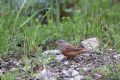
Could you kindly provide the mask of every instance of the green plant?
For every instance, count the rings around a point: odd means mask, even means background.
[[[1,76],[1,80],[15,80],[17,78],[18,74],[17,72],[9,72],[5,74],[6,75]]]
[[[5,0],[2,0],[2,8],[1,7],[0,12],[2,15],[0,14],[0,52],[2,55],[5,51],[9,50],[13,50],[13,51],[18,49],[18,46],[15,46],[21,41],[23,41],[24,46],[22,47],[25,54],[24,56],[27,60],[26,55],[27,55],[32,52],[32,49],[36,48],[35,54],[39,54],[39,59],[43,64],[47,64],[51,58],[46,59],[47,56],[41,54],[41,47],[46,44],[47,41],[52,41],[60,39],[65,39],[66,41],[75,43],[80,46],[80,41],[83,39],[93,37],[98,37],[100,42],[100,47],[103,51],[105,47],[106,48],[114,48],[120,51],[120,27],[119,29],[120,21],[120,13],[119,15],[120,9],[120,4],[112,5],[110,4],[110,0],[78,0],[78,1],[75,6],[77,10],[72,11],[76,14],[70,19],[71,18],[65,18],[60,23],[59,18],[59,8],[60,6],[58,2],[54,3],[53,0],[50,0],[49,9],[47,13],[43,16],[48,16],[48,22],[50,22],[46,25],[41,25],[39,20],[34,18],[37,13],[40,6],[35,4],[31,5],[33,0],[29,1],[30,0],[24,0],[23,4],[21,5],[19,10],[16,10],[12,9],[12,0],[10,0],[8,7],[6,7],[6,5]],[[29,17],[23,14],[27,14],[28,8],[31,7],[32,5],[32,10],[31,10],[33,14]],[[56,17],[56,21],[51,20],[51,16]],[[107,73],[106,68],[102,68],[104,69],[98,69],[100,70]],[[53,11],[55,12],[57,16],[52,15]],[[47,46],[51,47],[48,43]],[[66,0],[65,2],[69,1],[70,0]],[[109,74],[109,70],[108,73],[106,74]],[[54,56],[49,56],[52,57]]]
[[[7,31],[4,31],[0,26],[0,56],[2,52],[3,53],[7,50],[8,46],[8,40]]]

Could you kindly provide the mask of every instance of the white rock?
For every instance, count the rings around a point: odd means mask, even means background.
[[[48,55],[53,54],[57,55],[61,54],[60,50],[46,50],[48,51],[44,51],[43,54],[47,54]]]
[[[71,78],[66,78],[66,77],[63,79],[57,79],[60,80],[69,80]]]
[[[60,50],[48,50],[46,51],[45,51],[41,54],[51,55],[51,54],[55,55],[55,58],[58,62],[64,59],[66,57],[62,54],[61,54]]]
[[[14,71],[18,70],[14,67],[10,69],[10,71]]]
[[[62,72],[63,75],[69,77],[70,75],[68,70],[63,69]]]
[[[75,70],[72,71],[72,76],[78,76],[79,74],[79,72]]]
[[[70,78],[69,80],[76,80],[74,78]]]
[[[95,79],[100,79],[104,76],[102,74],[98,73],[97,73],[93,75],[97,78]]]
[[[75,75],[74,80],[84,80],[85,78],[86,77],[82,76],[78,75],[80,76],[76,76]]]
[[[38,74],[34,80],[57,80],[56,77],[51,74],[51,72],[45,69],[43,70],[39,73]]]
[[[98,48],[99,46],[99,42],[98,38],[88,38],[90,39],[86,39],[82,41],[81,40],[81,44],[85,49],[89,50],[93,50]]]
[[[88,57],[90,57],[91,54],[87,53],[83,53],[85,54],[81,54]]]
[[[6,69],[2,70],[4,69],[0,69],[0,76],[2,76],[5,70]]]
[[[115,54],[113,57],[118,60],[120,59],[120,54]]]
[[[69,63],[69,61],[65,61],[64,63],[63,61],[63,64],[68,65]]]
[[[55,59],[59,62],[65,58],[66,57],[62,54],[58,55],[57,54]]]
[[[91,69],[92,68],[85,67],[82,69],[86,72],[90,71]]]

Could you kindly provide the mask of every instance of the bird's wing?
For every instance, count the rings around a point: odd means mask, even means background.
[[[83,49],[84,48],[77,48],[76,46],[72,45],[73,46],[68,45],[67,44],[66,49],[68,52],[75,51],[79,51]]]

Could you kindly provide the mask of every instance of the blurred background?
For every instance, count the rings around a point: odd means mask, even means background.
[[[62,39],[63,40],[72,44],[74,44],[79,47],[82,40],[97,37],[99,40],[100,45],[99,49],[99,53],[94,53],[96,54],[100,56],[101,56],[101,58],[94,56],[96,57],[89,55],[85,55],[89,58],[85,61],[89,64],[90,58],[94,65],[94,63],[93,59],[94,59],[96,63],[96,58],[99,64],[102,60],[102,62],[104,62],[103,58],[108,59],[109,59],[109,57],[105,56],[106,51],[110,51],[110,54],[115,54],[120,53],[120,0],[0,0],[0,64],[2,64],[2,68],[0,68],[0,77],[3,73],[2,79],[0,80],[15,80],[18,75],[20,75],[20,77],[25,76],[25,80],[26,80],[26,74],[28,75],[27,79],[31,76],[35,76],[33,68],[36,66],[39,68],[39,64],[43,64],[47,66],[49,62],[54,61],[55,57],[53,56],[41,54],[44,52],[42,51],[47,51],[57,49],[55,42]],[[103,73],[110,71],[107,69],[114,69],[107,73],[109,77],[114,77],[110,79],[107,80],[119,80],[120,70],[119,68],[118,74],[115,70],[116,70],[115,65],[111,66],[110,68],[105,65],[104,69],[106,70]],[[113,60],[113,55],[109,55],[108,52],[107,53],[110,57],[110,60]],[[90,69],[89,71],[85,64],[85,70],[89,73]],[[103,70],[102,69],[98,69],[98,72]],[[83,60],[82,56],[81,59],[76,60],[79,62],[78,60]],[[65,66],[69,63],[68,62],[66,63],[65,61]],[[119,58],[119,54],[115,58]],[[97,66],[101,67],[102,64]],[[111,61],[113,62],[113,64],[117,62]],[[37,72],[39,70],[35,68]],[[93,80],[88,78],[87,80]],[[119,59],[116,59],[116,60],[120,61]],[[56,65],[56,61],[54,65],[52,66]],[[100,76],[97,73],[98,77]],[[120,68],[120,64],[118,67]],[[20,66],[22,66],[22,70]],[[11,70],[10,74],[9,70]],[[83,73],[84,75],[83,71],[80,73]],[[19,80],[23,80],[22,78]],[[22,72],[22,76],[21,75]]]
[[[32,48],[33,47],[42,47],[46,49],[46,46],[48,46],[54,42],[59,39],[63,39],[79,45],[80,41],[86,38],[94,37],[98,37],[100,39],[101,43],[101,47],[112,47],[117,49],[118,51],[120,48],[120,31],[119,33],[120,27],[120,0],[0,0],[0,28],[1,32],[0,33],[0,37],[2,42],[0,43],[1,51],[2,52],[10,49],[15,49],[18,47],[15,45],[20,45],[25,44],[24,49],[28,50]]]

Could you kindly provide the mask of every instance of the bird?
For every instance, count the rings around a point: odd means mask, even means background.
[[[78,47],[74,45],[68,43],[63,40],[60,40],[56,42],[56,43],[58,47],[58,48],[64,56],[69,57],[74,57],[80,54],[87,52],[87,50],[86,49],[82,47]]]

